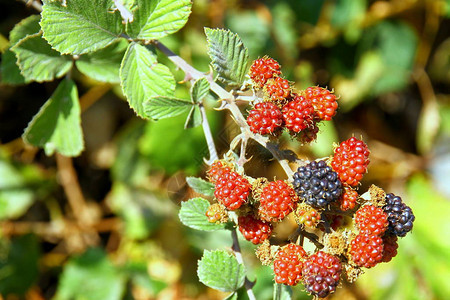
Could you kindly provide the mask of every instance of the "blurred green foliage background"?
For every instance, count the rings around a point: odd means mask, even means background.
[[[204,175],[205,167],[202,158],[208,154],[201,127],[183,131],[184,116],[149,123],[138,119],[129,108],[118,87],[93,81],[79,74],[73,74],[79,88],[85,144],[85,150],[81,156],[73,159],[58,155],[47,157],[42,150],[25,145],[20,137],[29,122],[56,87],[56,82],[13,86],[4,81],[0,86],[0,295],[5,299],[220,299],[225,295],[201,285],[196,276],[196,264],[203,250],[231,246],[231,240],[228,232],[195,232],[181,225],[177,217],[180,202],[196,195],[185,184],[185,175]],[[248,48],[252,59],[268,55],[280,61],[284,73],[299,89],[314,85],[327,86],[340,95],[340,110],[334,120],[321,128],[318,142],[304,148],[288,138],[281,138],[282,145],[310,158],[328,156],[332,151],[333,144],[354,135],[363,137],[371,150],[371,165],[359,191],[365,191],[371,183],[403,197],[416,215],[413,232],[399,242],[399,255],[391,262],[367,271],[354,285],[345,284],[331,299],[448,299],[450,292],[450,184],[450,1],[446,0],[299,0],[257,1],[194,0],[193,12],[186,28],[161,41],[201,71],[210,70],[203,27],[224,27],[238,33]],[[8,48],[8,32],[22,19],[37,12],[20,1],[0,0],[0,51]],[[259,275],[254,289],[258,299],[271,299],[273,278],[269,267],[261,267],[252,252],[254,247],[243,241],[245,258],[253,276]],[[255,157],[246,167],[248,175],[285,178],[279,167],[265,150],[253,144],[249,149]],[[211,110],[209,117],[219,150],[223,153],[237,131],[228,115]],[[295,299],[310,299],[300,288],[294,288]],[[178,96],[187,98],[188,88],[182,83],[177,90]],[[183,74],[161,56],[181,82]],[[212,98],[208,102],[210,108],[216,105]]]

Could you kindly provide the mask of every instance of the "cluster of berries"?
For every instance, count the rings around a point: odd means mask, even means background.
[[[224,205],[225,211],[239,211],[238,225],[241,232],[245,238],[255,244],[260,244],[271,236],[273,226],[271,222],[278,222],[282,220],[296,208],[299,199],[293,188],[286,181],[278,180],[261,184],[250,184],[249,178],[236,172],[234,165],[223,160],[218,160],[212,164],[207,174],[211,183],[215,185],[214,195],[220,205]],[[208,218],[212,214],[213,205],[207,213]],[[249,201],[251,197],[254,201]]]
[[[273,263],[275,282],[293,286],[302,282],[308,292],[317,297],[325,297],[334,292],[344,273],[349,281],[354,281],[364,268],[371,268],[381,262],[389,262],[397,253],[397,239],[406,235],[413,228],[414,216],[412,211],[399,197],[372,186],[366,194],[359,196],[358,189],[361,179],[368,169],[370,150],[362,140],[352,137],[335,146],[334,153],[330,158],[310,162],[299,167],[294,174],[291,182],[282,180],[269,181],[264,178],[254,179],[239,172],[233,160],[218,160],[213,163],[207,173],[208,178],[215,188],[214,195],[218,203],[211,205],[206,214],[210,222],[227,222],[230,210],[237,215],[237,225],[244,238],[256,245],[261,243],[256,254],[264,264]],[[337,107],[336,97],[325,89],[314,87],[295,93],[289,82],[282,78],[279,64],[271,58],[265,57],[255,61],[249,69],[254,88],[264,93],[263,102],[256,103],[250,112],[247,121],[252,132],[262,134],[274,134],[284,127],[308,142],[315,138],[317,122],[330,119],[335,115]],[[291,213],[302,231],[315,230],[317,241],[325,247],[309,255],[301,245],[290,243],[273,251],[270,241],[274,227]],[[353,221],[344,227],[345,219],[342,215],[353,216]]]
[[[284,79],[281,74],[280,65],[273,59],[268,57],[264,57],[254,61],[250,68],[249,75],[256,90],[263,92],[263,102],[256,103],[247,118],[247,122],[252,132],[264,135],[269,134],[277,135],[283,128],[287,128],[291,134],[295,135],[301,141],[305,143],[311,142],[316,138],[318,130],[318,122],[325,120],[330,120],[335,115],[338,106],[335,95],[330,91],[324,88],[318,87],[310,87],[303,91],[295,91],[288,80]]]
[[[278,250],[273,264],[275,276],[275,282],[293,286],[302,281],[307,291],[311,294],[321,298],[325,297],[334,292],[339,283],[342,270],[342,265],[340,259],[336,256],[330,254],[323,251],[319,251],[314,254],[308,256],[302,246],[291,243],[282,247]]]

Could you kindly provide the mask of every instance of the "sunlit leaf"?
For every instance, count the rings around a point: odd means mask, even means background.
[[[179,217],[181,222],[185,225],[191,228],[199,230],[208,231],[213,231],[226,228],[224,224],[218,224],[209,222],[205,214],[210,205],[209,201],[205,199],[201,198],[194,198],[187,201],[183,202],[179,213]]]
[[[248,59],[248,51],[238,35],[228,30],[204,28],[208,41],[208,53],[212,60],[212,65],[218,74],[218,79],[230,85],[237,86],[241,85],[247,70]]]
[[[145,115],[149,118],[156,120],[161,119],[173,117],[189,111],[193,105],[192,103],[184,100],[175,98],[167,97],[156,96],[151,98],[143,103]]]
[[[201,282],[209,287],[226,292],[234,292],[244,284],[245,274],[245,269],[243,265],[238,263],[234,256],[222,250],[217,250],[215,251],[205,251],[201,260],[199,260],[197,273]]]
[[[72,59],[68,56],[63,56],[59,53],[51,48],[47,41],[43,39],[41,34],[40,33],[33,35],[29,35],[18,42],[11,50],[16,54],[21,73],[26,79],[39,82],[48,81],[61,77],[67,73],[72,68]]]
[[[65,79],[60,84],[48,101],[42,107],[29,124],[23,135],[23,139],[28,143],[35,146],[44,148],[47,155],[52,155],[55,151],[67,156],[76,156],[80,154],[84,147],[83,136],[81,126],[80,108],[77,89],[73,81]]]
[[[96,80],[104,82],[115,83],[120,83],[119,73],[120,65],[128,45],[127,41],[123,40],[119,40],[119,42],[112,44],[105,48],[92,53],[89,53],[81,56],[75,63],[80,72]]]
[[[187,176],[186,181],[191,188],[196,192],[203,195],[208,196],[214,196],[214,184],[197,177],[188,177]]]
[[[122,89],[128,101],[130,106],[136,113],[139,117],[146,118],[146,114],[144,108],[143,103],[152,97],[159,96],[173,96],[175,88],[175,80],[169,69],[164,65],[157,63],[156,56],[143,46],[135,43],[131,43],[128,48],[121,64],[120,73],[120,77]]]
[[[158,39],[175,32],[182,28],[186,23],[191,12],[192,1],[188,0],[154,0],[150,1],[144,0],[136,0],[137,8],[134,12],[134,19],[132,23],[127,24],[127,33],[134,38],[148,40]]]
[[[40,23],[44,33],[44,37],[52,47],[61,53],[66,54],[82,54],[104,48],[118,39],[123,30],[122,20],[119,12],[111,13],[112,1],[106,0],[79,0],[75,1],[64,1],[65,6],[61,1],[45,1],[43,7],[42,18]]]

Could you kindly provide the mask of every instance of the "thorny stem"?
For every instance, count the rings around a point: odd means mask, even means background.
[[[202,116],[202,126],[204,134],[207,144],[209,151],[209,155],[210,153],[209,159],[207,163],[210,165],[211,164],[216,160],[218,159],[218,156],[209,124],[207,117],[205,108],[202,103],[200,103],[199,108],[201,112]]]
[[[244,261],[243,260],[239,243],[237,233],[235,228],[234,227],[231,231],[232,238],[233,242],[232,249],[234,252],[236,259],[240,264],[244,265]],[[256,300],[255,296],[252,289],[254,283],[249,280],[247,276],[246,275],[244,285],[246,289],[247,293],[248,296],[250,300]]]
[[[162,52],[178,67],[185,72],[186,76],[185,80],[197,79],[205,77],[209,80],[211,90],[222,100],[226,102],[222,108],[228,109],[231,113],[235,121],[240,128],[243,134],[254,140],[269,150],[277,161],[278,161],[289,178],[291,178],[293,174],[292,169],[290,168],[288,163],[285,159],[282,152],[268,142],[268,138],[262,136],[258,134],[254,134],[250,129],[237,105],[236,105],[234,96],[215,82],[211,76],[207,76],[193,67],[180,57],[173,52],[160,42],[155,40],[151,43]]]

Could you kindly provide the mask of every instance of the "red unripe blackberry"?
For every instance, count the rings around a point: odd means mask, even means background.
[[[360,234],[366,234],[382,236],[388,227],[388,215],[384,212],[382,208],[372,205],[365,205],[356,211],[355,216],[355,222]]]
[[[252,80],[254,84],[257,88],[262,88],[266,84],[267,80],[277,76],[281,75],[280,66],[278,62],[268,56],[255,60],[252,64],[249,71],[249,75]]]
[[[381,261],[383,257],[383,253],[384,247],[382,238],[376,235],[363,234],[359,234],[350,242],[349,251],[349,255],[351,259],[357,266],[369,268],[373,267]]]
[[[381,261],[384,262],[388,262],[392,260],[392,258],[396,256],[397,254],[398,243],[397,242],[398,239],[396,235],[392,235],[390,234],[388,235],[384,235],[382,238],[384,246],[383,256]]]
[[[302,272],[303,262],[307,255],[305,251],[300,245],[292,244],[288,244],[278,250],[275,258],[274,263],[275,282],[293,286],[297,284],[301,280],[302,276]]]
[[[308,127],[301,131],[296,137],[299,142],[303,144],[307,144],[313,141],[317,138],[317,136],[319,129],[316,123],[313,123]]]
[[[317,117],[321,120],[330,120],[336,113],[337,108],[338,104],[336,100],[336,96],[330,91],[324,88],[319,87],[310,87],[305,90],[304,93],[305,98],[309,100],[312,104],[316,113]]]
[[[207,172],[207,176],[210,182],[212,183],[216,183],[217,179],[225,173],[227,173],[233,170],[232,166],[223,161],[219,160],[217,160],[211,165],[209,170]]]
[[[301,96],[295,94],[294,100],[289,102],[285,105],[282,110],[283,118],[285,123],[285,127],[291,131],[297,133],[309,127],[313,124],[314,109],[310,101]]]
[[[353,209],[356,205],[357,200],[359,196],[357,191],[353,190],[350,186],[344,186],[344,191],[339,200],[341,210],[344,211]]]
[[[291,94],[291,87],[288,80],[284,79],[280,77],[275,77],[275,78],[268,80],[264,88],[267,95],[271,101],[282,101],[289,97]]]
[[[308,292],[320,298],[323,298],[334,292],[339,283],[342,266],[338,257],[332,255],[322,251],[319,251],[312,255],[304,262],[302,272],[303,281],[307,292]]]
[[[239,208],[242,204],[246,202],[249,195],[251,191],[251,186],[247,179],[235,172],[231,171],[232,172],[225,173],[216,180],[215,186],[215,190],[214,195],[220,203],[222,203],[227,209],[231,210],[235,210]]]
[[[266,134],[271,134],[275,132],[275,130],[281,128],[282,122],[282,115],[280,109],[274,103],[268,102],[263,102],[255,105],[254,109],[251,110],[247,118],[247,122],[250,127],[250,129],[253,133]]]
[[[400,197],[390,193],[385,196],[386,204],[384,207],[383,205],[383,210],[387,213],[388,217],[389,224],[388,231],[400,237],[404,237],[406,234],[412,230],[415,217],[410,207],[405,204]]]
[[[283,219],[296,208],[297,203],[299,199],[292,187],[282,180],[278,180],[273,182],[270,182],[263,186],[260,195],[258,213],[263,220],[270,222],[275,222],[280,221]]]
[[[251,215],[247,215],[245,216],[240,216],[238,219],[238,223],[239,229],[242,234],[246,240],[250,241],[254,244],[260,244],[265,240],[269,238],[272,232],[272,226],[270,223],[257,219]]]
[[[357,186],[363,176],[367,171],[367,167],[370,161],[368,157],[370,152],[367,146],[363,141],[353,137],[345,141],[341,142],[339,146],[334,149],[334,156],[331,163],[332,168],[337,172],[342,183],[351,186]]]

